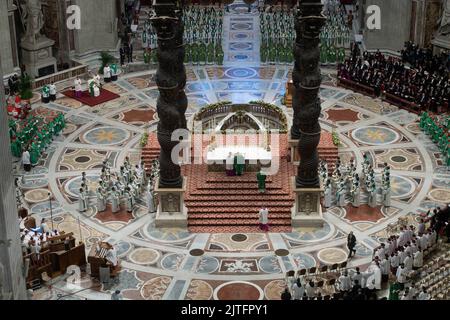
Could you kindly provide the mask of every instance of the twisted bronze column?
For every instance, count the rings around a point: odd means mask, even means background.
[[[160,173],[159,188],[181,188],[183,183],[180,166],[172,161],[171,155],[172,151],[179,141],[172,141],[172,133],[178,129],[187,129],[185,114],[187,107],[187,98],[184,90],[186,83],[186,72],[183,61],[184,61],[185,51],[183,41],[183,33],[184,27],[182,21],[182,11],[174,1],[166,0],[156,0],[153,5],[154,13],[150,20],[157,33],[158,41],[157,55],[158,63],[158,67],[155,79],[160,93],[157,103],[157,109],[159,120],[157,131],[158,140],[161,147],[159,160],[160,164]]]
[[[301,158],[296,179],[296,186],[300,188],[315,188],[320,186],[318,174],[318,155],[317,148],[320,141],[321,129],[320,124],[318,120],[321,112],[321,104],[319,96],[319,92],[321,83],[320,60],[320,50],[319,46],[321,29],[325,25],[326,19],[322,12],[322,7],[321,0],[300,0],[295,19],[296,40],[294,48],[295,65],[293,72],[293,82],[294,86],[293,103],[294,116],[293,123],[291,130],[291,139],[299,140],[298,145],[298,151]]]

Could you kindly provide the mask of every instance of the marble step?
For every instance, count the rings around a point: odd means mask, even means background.
[[[215,233],[264,233],[259,228],[257,224],[253,226],[205,226],[189,226],[188,228],[189,232],[194,233],[202,233],[206,232]],[[288,226],[270,226],[269,232],[284,233],[288,233],[292,232],[292,227]]]
[[[229,219],[221,219],[204,219],[188,220],[188,227],[193,226],[203,226],[207,225],[208,226],[239,225],[259,225],[259,218],[251,219],[237,219],[233,218]],[[291,223],[290,219],[269,219],[269,225],[291,226]]]

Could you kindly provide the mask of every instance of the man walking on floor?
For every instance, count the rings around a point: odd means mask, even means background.
[[[356,253],[356,249],[353,248],[356,246],[356,238],[352,231],[351,231],[348,236],[347,239],[347,246],[349,250],[349,253],[348,258],[349,260],[352,256],[352,255]]]

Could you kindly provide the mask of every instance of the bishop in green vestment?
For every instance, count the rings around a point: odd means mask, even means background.
[[[266,189],[266,176],[261,170],[257,173],[258,189],[260,193],[265,193]]]

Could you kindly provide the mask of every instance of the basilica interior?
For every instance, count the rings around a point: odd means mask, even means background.
[[[450,300],[450,147],[449,140],[450,54],[450,0],[152,0],[45,0],[0,0],[0,144],[3,150],[0,168],[0,300]]]

